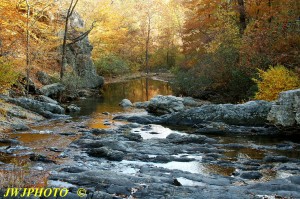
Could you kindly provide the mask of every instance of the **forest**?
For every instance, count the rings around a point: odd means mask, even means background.
[[[21,76],[36,82],[35,74],[39,71],[46,71],[60,82],[64,72],[70,72],[64,62],[65,46],[77,42],[85,37],[89,38],[93,47],[92,57],[99,75],[104,76],[115,76],[135,73],[141,71],[159,73],[167,72],[173,74],[172,86],[177,95],[189,96],[214,101],[220,101],[239,102],[255,98],[257,99],[274,100],[280,91],[296,88],[300,86],[299,80],[300,16],[300,1],[292,0],[164,0],[73,0],[68,1],[58,0],[49,1],[43,0],[1,0],[0,5],[0,79],[1,93],[9,89]],[[78,15],[82,18],[82,26],[79,31],[83,33],[76,38],[71,38],[67,28],[69,14]]]

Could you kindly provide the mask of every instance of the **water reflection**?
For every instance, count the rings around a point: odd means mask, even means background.
[[[109,84],[104,86],[104,93],[102,97],[95,98],[91,98],[75,103],[80,106],[82,111],[81,111],[80,115],[90,115],[94,113],[98,113],[107,112],[114,113],[123,111],[124,110],[120,107],[118,105],[122,99],[128,99],[133,102],[146,101],[150,100],[153,97],[157,95],[171,95],[172,93],[171,87],[165,82],[154,80],[146,78],[140,78],[125,82]]]

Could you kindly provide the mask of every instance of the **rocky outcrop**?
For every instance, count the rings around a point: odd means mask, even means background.
[[[183,98],[172,96],[164,96],[158,95],[150,100],[150,102],[147,108],[147,112],[155,114],[160,115],[168,114],[180,111],[184,109],[185,107],[183,103],[184,102]]]
[[[267,122],[267,117],[272,105],[272,103],[264,101],[251,101],[244,104],[237,104],[239,105],[230,104],[204,105],[200,107],[190,109],[173,114],[168,117],[164,119],[164,123],[176,125],[192,125],[199,124],[212,121],[217,122],[222,122],[226,124],[232,125],[253,126],[265,125],[268,121]]]
[[[279,98],[272,107],[270,112],[268,116],[268,120],[272,123],[276,125],[280,125],[286,127],[298,125],[300,124],[300,89],[296,90],[293,90],[287,91],[280,93]]]
[[[66,56],[68,65],[72,66],[74,71],[81,79],[81,86],[85,88],[94,88],[101,87],[104,83],[104,79],[97,75],[94,64],[91,58],[91,53],[93,48],[87,36],[85,38],[73,44],[67,46],[67,51]],[[81,19],[80,15],[74,12],[70,19],[69,38],[76,38],[83,33],[77,30],[83,29],[85,25],[83,20]]]

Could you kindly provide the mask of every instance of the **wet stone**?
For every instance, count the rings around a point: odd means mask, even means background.
[[[255,180],[262,178],[263,175],[259,172],[245,172],[241,174],[240,177],[244,179],[257,179]]]

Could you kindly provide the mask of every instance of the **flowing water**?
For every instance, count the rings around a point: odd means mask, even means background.
[[[168,83],[150,79],[141,78],[125,82],[106,85],[104,87],[104,92],[103,96],[83,99],[74,103],[81,107],[81,111],[78,115],[73,115],[73,120],[66,123],[58,121],[47,123],[34,127],[32,131],[18,134],[12,134],[12,137],[16,137],[21,141],[23,146],[30,147],[41,152],[45,147],[52,147],[61,148],[67,145],[77,138],[76,136],[64,136],[58,133],[66,133],[82,129],[83,132],[86,127],[93,128],[112,128],[120,124],[111,120],[116,113],[140,114],[147,114],[144,110],[128,109],[123,109],[118,105],[121,100],[126,98],[134,102],[147,101],[157,95],[171,95],[172,91]],[[299,137],[291,136],[285,136],[281,137],[275,136],[244,136],[238,135],[234,136],[214,135],[207,135],[213,138],[217,138],[221,144],[238,143],[243,144],[249,147],[239,149],[233,148],[226,148],[225,156],[224,160],[235,161],[242,157],[251,160],[262,160],[267,154],[284,155],[290,158],[300,159],[300,141]],[[164,164],[152,164],[154,166],[172,169],[179,169],[193,173],[212,174],[216,174],[230,176],[236,168],[232,167],[225,167],[215,164],[207,164],[202,163],[202,158],[195,156],[196,161],[186,163],[180,162],[171,162]],[[150,139],[154,138],[163,139],[171,133],[185,133],[189,130],[184,128],[165,127],[158,125],[152,125],[156,133],[147,132],[136,129],[132,129],[133,133],[140,133],[144,139]],[[281,145],[286,145],[284,144],[297,145],[293,150],[286,149],[280,150],[272,148],[272,146]],[[145,164],[142,162],[137,162],[123,161],[123,165],[130,164]],[[10,158],[1,155],[0,161],[8,163]],[[183,183],[190,184],[194,183],[184,179],[180,179]],[[123,172],[134,173],[135,170],[129,168]],[[268,150],[264,149],[260,149],[260,146],[270,146]]]

